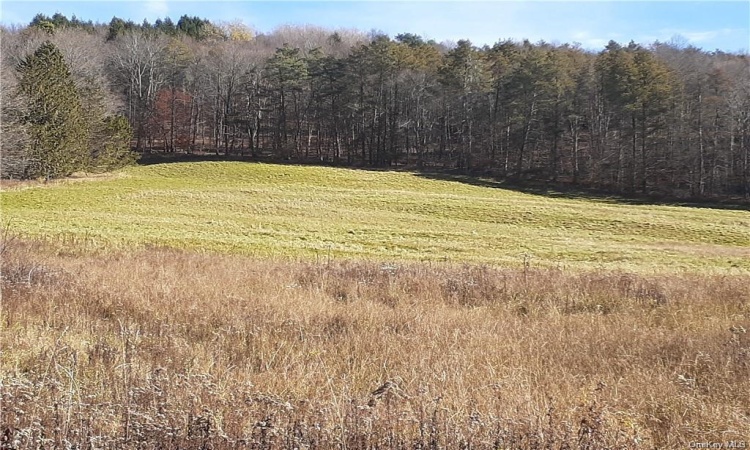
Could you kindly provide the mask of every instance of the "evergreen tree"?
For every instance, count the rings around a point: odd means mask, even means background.
[[[137,25],[133,22],[129,20],[125,21],[117,17],[113,17],[109,25],[107,37],[107,41],[111,41],[116,39],[119,36],[123,34],[127,31],[133,30],[137,28]]]
[[[121,115],[111,115],[107,113],[105,94],[105,90],[92,79],[87,79],[79,90],[83,114],[83,120],[87,127],[89,140],[86,145],[88,152],[85,167],[81,165],[80,170],[103,172],[119,168],[134,163],[138,155],[130,149],[133,133],[127,118]]]
[[[123,167],[134,163],[137,158],[137,154],[131,151],[130,146],[132,138],[132,130],[127,120],[124,116],[118,115],[116,116],[109,116],[99,121],[92,134],[97,138],[91,154],[91,168],[96,171],[107,171]]]
[[[69,175],[73,172],[86,167],[88,163],[88,150],[87,146],[89,133],[84,118],[80,97],[62,54],[56,46],[47,40],[31,55],[27,56],[17,67],[20,77],[19,88],[24,97],[28,99],[29,109],[24,121],[28,126],[30,139],[28,151],[30,157],[34,162],[27,170],[27,176],[43,176],[47,179]]]
[[[178,31],[197,40],[201,40],[208,37],[211,25],[209,21],[198,17],[190,17],[184,14],[177,23],[176,28]]]
[[[444,112],[449,121],[446,132],[450,135],[447,141],[457,144],[456,165],[460,168],[471,168],[474,155],[476,151],[477,129],[476,119],[481,115],[481,101],[490,86],[490,73],[481,52],[467,40],[460,40],[455,48],[448,52],[445,59],[444,65],[441,69],[442,81],[445,91],[452,102],[446,102],[450,108]]]
[[[43,14],[39,13],[32,20],[29,25],[32,28],[37,28],[49,34],[54,34],[55,29],[56,25],[51,18]]]
[[[288,138],[288,122],[290,111],[294,116],[299,117],[301,93],[308,75],[308,68],[305,60],[301,54],[300,49],[286,45],[277,49],[273,57],[269,59],[267,68],[268,72],[268,78],[277,95],[276,103],[278,112],[275,130],[274,149],[279,151],[287,157],[291,155],[287,146]],[[295,148],[299,153],[299,127],[296,127],[295,137]]]

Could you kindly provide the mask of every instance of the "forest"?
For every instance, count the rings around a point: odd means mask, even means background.
[[[108,25],[58,15],[38,15],[26,26],[0,28],[2,47],[2,177],[7,178],[60,177],[78,170],[107,170],[133,161],[136,156],[155,153],[207,155],[228,159],[271,160],[362,167],[458,172],[516,183],[540,183],[636,196],[747,201],[750,197],[750,60],[749,55],[699,49],[679,39],[649,44],[611,42],[597,53],[575,44],[502,40],[480,47],[467,40],[439,43],[408,32],[391,37],[377,31],[335,30],[292,24],[263,35],[239,21],[219,24],[191,16],[138,24],[115,17]]]

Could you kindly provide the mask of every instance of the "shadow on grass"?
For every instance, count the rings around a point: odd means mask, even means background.
[[[229,155],[210,153],[158,153],[143,153],[138,161],[138,165],[148,165],[185,162],[215,162],[219,161],[250,162],[269,164],[328,167],[340,167],[349,169],[380,172],[387,171],[404,171],[426,179],[456,182],[483,187],[505,189],[528,194],[554,198],[589,200],[615,204],[654,206],[675,206],[716,209],[750,211],[750,202],[739,197],[721,201],[713,199],[685,199],[662,196],[627,195],[620,193],[563,184],[549,184],[537,181],[499,180],[464,174],[457,170],[422,170],[412,167],[376,167],[349,165],[344,161],[338,162],[327,162],[312,158],[307,160],[289,160],[263,155],[255,158],[250,155]]]
[[[184,153],[180,152],[170,153],[154,152],[156,153],[145,153],[141,154],[136,164],[146,166],[150,165],[172,163],[191,162],[230,161],[253,162],[259,162],[259,159],[254,159],[249,155],[236,155],[226,156],[222,154],[217,156],[215,153]]]
[[[622,194],[559,184],[555,185],[532,181],[516,181],[512,180],[502,181],[451,172],[415,172],[416,176],[434,180],[457,182],[475,186],[504,189],[528,194],[554,198],[591,200],[605,203],[650,206],[675,206],[717,209],[750,211],[750,203],[744,202],[739,198],[725,201],[690,199],[684,199],[650,196],[628,196]]]
[[[181,152],[169,153],[156,152],[140,154],[136,164],[145,166],[159,164],[195,162],[239,162],[258,163],[275,165],[298,166],[333,167],[377,172],[398,171],[412,172],[416,169],[399,166],[392,166],[376,167],[353,164],[348,164],[346,160],[335,161],[323,160],[314,157],[306,158],[294,158],[288,159],[281,157],[270,156],[267,152],[254,157],[249,154],[242,155],[238,154],[227,155],[204,152],[185,153]]]

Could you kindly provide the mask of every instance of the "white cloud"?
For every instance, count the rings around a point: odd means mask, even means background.
[[[143,3],[143,11],[146,15],[145,17],[152,21],[158,18],[163,18],[168,16],[169,10],[169,5],[167,0],[150,0]]]
[[[330,23],[347,24],[366,31],[372,29],[381,30],[392,35],[404,32],[415,33],[438,41],[468,39],[476,45],[492,44],[505,38],[539,40],[545,37],[546,24],[538,24],[539,15],[534,12],[538,9],[533,5],[516,2],[468,2],[464,1],[428,2],[411,1],[402,3],[386,2],[382,3],[368,2],[326,11],[326,21]]]
[[[669,28],[658,30],[655,34],[640,35],[633,38],[636,42],[644,44],[649,44],[656,41],[665,42],[669,42],[675,40],[680,41],[682,40],[691,45],[708,50],[717,48],[721,48],[727,51],[745,51],[750,43],[747,29],[733,28],[724,28],[712,30],[704,30]]]
[[[687,39],[692,42],[697,43],[704,42],[716,38],[720,33],[716,31],[705,31],[703,32],[693,32],[677,33],[683,35]]]
[[[713,40],[722,37],[727,37],[747,32],[747,30],[734,29],[730,28],[721,28],[723,29],[701,31],[678,29],[666,29],[660,30],[660,35],[672,37],[675,36],[681,36],[693,43],[697,44]]]

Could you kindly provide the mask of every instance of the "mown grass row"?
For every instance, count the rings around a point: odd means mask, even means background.
[[[434,178],[423,174],[228,162],[163,164],[130,168],[109,179],[7,190],[0,195],[4,221],[14,233],[55,241],[74,239],[96,248],[126,248],[153,245],[270,257],[315,259],[334,257],[385,260],[396,259],[487,263],[518,267],[531,260],[537,265],[577,269],[614,269],[652,273],[662,271],[721,271],[729,273],[750,270],[750,215],[749,211],[650,205],[635,205],[601,200],[558,198]]]

